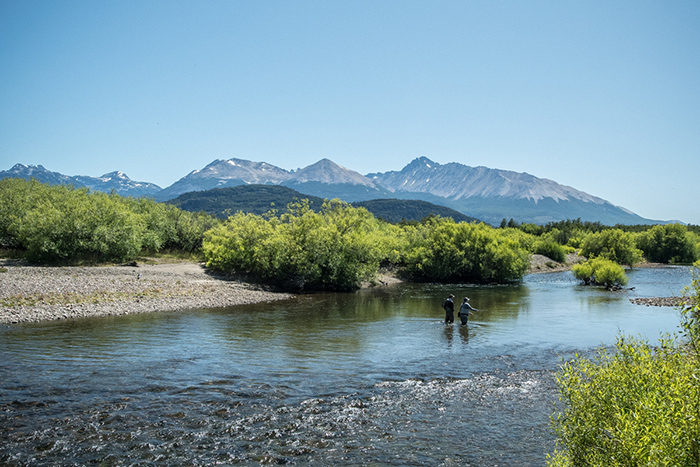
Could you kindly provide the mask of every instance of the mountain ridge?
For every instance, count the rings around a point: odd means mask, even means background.
[[[18,164],[9,171],[0,172],[0,179],[24,171],[24,179],[30,171],[41,181],[85,186],[102,191],[114,190],[119,193],[134,196],[149,196],[159,201],[168,201],[184,193],[243,185],[278,185],[291,188],[303,194],[331,199],[338,198],[349,203],[389,198],[421,200],[453,209],[465,215],[495,225],[506,219],[541,224],[569,219],[600,222],[607,225],[624,224],[657,224],[666,222],[647,219],[603,199],[547,179],[543,179],[529,174],[480,166],[472,167],[456,162],[439,164],[422,155],[416,158],[400,170],[364,175],[341,166],[326,158],[301,169],[289,171],[267,163],[234,158],[226,160],[216,159],[201,169],[194,170],[165,189],[149,184],[150,192],[136,191],[144,182],[133,182],[121,172],[113,172],[100,178],[83,176],[71,177],[48,171],[41,166],[25,166]]]
[[[475,196],[486,197],[531,198],[534,202],[547,197],[557,200],[579,199],[598,204],[603,204],[605,200],[567,186],[559,184],[551,180],[536,177],[525,172],[521,173],[499,169],[493,169],[481,166],[473,167],[453,162],[442,165],[423,156],[415,159],[400,171],[367,174],[367,177],[392,192],[402,191],[431,193],[444,198],[456,200]],[[448,183],[452,179],[470,182],[463,185]],[[434,184],[437,179],[438,185]]]
[[[41,165],[26,165],[17,163],[8,171],[0,171],[0,179],[6,178],[35,179],[43,183],[54,185],[71,185],[77,188],[89,188],[96,191],[109,192],[113,191],[121,195],[138,197],[154,195],[163,190],[159,186],[149,182],[140,182],[131,180],[124,172],[115,171],[96,177],[80,175],[76,176],[71,176],[48,170]]]

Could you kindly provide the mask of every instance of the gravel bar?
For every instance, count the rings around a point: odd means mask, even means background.
[[[638,298],[633,298],[629,301],[638,305],[650,306],[665,307],[679,307],[690,301],[689,297],[675,297],[660,297]]]
[[[229,280],[209,273],[203,264],[187,262],[159,264],[133,264],[120,266],[60,267],[36,267],[10,260],[0,260],[0,324],[10,324],[51,320],[128,314],[189,309],[216,308],[286,299],[291,298],[291,294],[271,292],[245,282]]]

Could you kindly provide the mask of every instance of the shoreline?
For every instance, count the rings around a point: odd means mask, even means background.
[[[0,259],[0,293],[0,325],[91,317],[114,316],[140,313],[178,311],[188,309],[218,308],[291,299],[295,294],[268,291],[262,286],[213,274],[201,263],[183,261],[152,264],[132,263],[126,265],[49,267],[28,265],[20,261],[7,259]],[[557,263],[542,255],[533,255],[528,275],[566,271],[583,259],[574,254],[567,257],[566,263]],[[638,305],[655,306],[677,306],[678,300],[674,297],[656,297],[629,301]],[[390,285],[401,281],[389,274],[381,275],[376,282],[362,286]],[[665,265],[645,264],[634,267],[662,267]]]
[[[138,264],[103,266],[77,266],[55,267],[31,266],[14,260],[0,259],[0,267],[4,272],[0,272],[0,325],[89,317],[114,316],[139,313],[176,311],[185,309],[216,308],[289,299],[293,294],[268,291],[259,286],[210,274],[202,263],[184,262],[152,264]]]

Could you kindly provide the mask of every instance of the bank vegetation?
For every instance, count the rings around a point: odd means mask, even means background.
[[[663,263],[689,264],[699,258],[699,236],[694,228],[678,224],[630,227],[622,226],[609,227],[577,220],[540,225],[503,222],[498,229],[483,223],[454,221],[450,218],[430,216],[419,222],[390,223],[376,218],[368,210],[336,200],[326,201],[312,209],[309,200],[297,200],[281,210],[272,209],[262,215],[240,211],[223,220],[202,212],[195,213],[148,199],[126,197],[64,186],[48,186],[33,180],[0,179],[0,247],[5,253],[23,258],[34,264],[90,264],[129,262],[143,256],[172,253],[191,256],[205,261],[210,268],[226,274],[238,275],[288,291],[331,290],[355,290],[363,282],[376,280],[379,271],[389,271],[407,280],[452,283],[503,283],[519,281],[528,271],[531,254],[547,256],[554,265],[564,263],[570,253],[577,253],[588,260],[573,267],[574,274],[585,283],[610,286],[624,285],[626,278],[623,268],[645,260]]]

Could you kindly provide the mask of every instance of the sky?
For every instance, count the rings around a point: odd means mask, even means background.
[[[235,158],[266,162],[291,171],[327,158],[360,174],[398,170],[423,155],[442,165],[450,162],[523,172],[568,185],[655,220],[675,220],[700,225],[700,1],[643,1],[503,1],[382,0],[362,1],[227,0],[223,1],[133,0],[106,1],[0,0],[0,171],[19,163],[37,165],[65,174],[97,176],[120,169],[133,180],[153,182],[164,188],[215,160]]]

